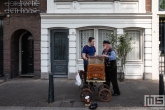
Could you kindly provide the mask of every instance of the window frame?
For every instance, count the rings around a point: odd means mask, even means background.
[[[139,31],[140,33],[140,47],[139,45],[140,51],[139,49],[140,55],[140,59],[139,60],[135,60],[129,59],[131,60],[127,59],[126,60],[126,61],[131,62],[144,62],[144,29],[138,28],[127,28],[123,29],[123,32],[126,33],[126,31]]]
[[[97,52],[99,43],[98,39],[99,35],[98,37],[99,33],[98,34],[99,30],[99,29],[103,29],[113,31],[115,35],[117,33],[117,29],[112,27],[103,27],[97,26],[93,26],[91,27],[84,27],[76,29],[76,38],[77,36],[76,43],[76,48],[77,46],[76,51],[77,51],[76,56],[77,64],[82,64],[83,63],[83,59],[80,58],[80,53],[81,55],[80,50],[80,41],[79,43],[80,39],[79,33],[82,29],[83,30],[93,29],[94,31],[95,44],[94,44],[96,48],[96,55],[98,55],[98,50]]]

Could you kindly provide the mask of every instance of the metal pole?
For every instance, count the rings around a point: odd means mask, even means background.
[[[53,73],[50,73],[49,76],[49,85],[48,98],[48,103],[50,103],[54,102],[54,84],[53,77]]]

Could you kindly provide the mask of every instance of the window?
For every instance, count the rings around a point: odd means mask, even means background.
[[[140,60],[141,58],[141,51],[139,50],[143,50],[140,48],[142,47],[141,44],[141,31],[133,30],[129,30],[124,32],[129,34],[127,35],[130,37],[132,37],[132,44],[130,45],[134,48],[130,51],[132,52],[129,52],[127,56],[127,60]]]
[[[90,29],[86,30],[80,30],[79,35],[80,33],[79,37],[81,37],[79,39],[80,49],[79,53],[81,53],[81,52],[84,46],[88,44],[88,38],[90,37],[94,37],[94,30],[93,29]],[[79,56],[79,58],[81,58],[81,54]]]
[[[101,55],[101,54],[103,50],[102,44],[103,40],[110,40],[111,38],[111,34],[115,33],[114,32],[114,30],[110,29],[94,28],[93,29],[89,29],[81,30],[77,31],[79,32],[79,45],[78,43],[79,49],[79,59],[81,59],[81,52],[84,46],[87,45],[88,45],[88,38],[90,37],[94,37],[95,39],[95,43],[96,53],[97,55]]]
[[[111,38],[111,34],[113,34],[113,31],[111,30],[99,29],[98,34],[99,34],[98,41],[99,41],[98,46],[98,53],[101,54],[103,50],[102,43],[104,40],[110,40]]]
[[[165,11],[165,0],[159,0],[159,10],[161,11]]]

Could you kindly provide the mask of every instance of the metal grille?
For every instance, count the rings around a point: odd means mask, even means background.
[[[62,37],[57,37],[53,40],[55,40],[54,43],[55,41],[54,47],[55,51],[54,49],[54,60],[66,60],[66,59],[65,52],[66,54],[65,50],[66,52],[66,47],[65,42],[66,44],[66,38]],[[63,34],[65,33],[60,33]]]
[[[165,75],[164,67],[165,69],[164,62],[165,64],[164,60],[165,56],[164,57],[165,53],[164,55],[165,45],[164,46],[165,38],[164,40],[165,33],[164,28],[165,30],[164,26],[165,28],[165,18],[160,18],[159,21],[159,42],[160,40],[159,49],[159,56],[160,54],[159,59],[159,73],[162,74],[164,73]]]

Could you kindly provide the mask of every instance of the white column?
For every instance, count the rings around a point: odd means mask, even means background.
[[[118,13],[119,11],[119,1],[114,1],[114,13]]]
[[[146,13],[146,7],[145,9],[146,0],[139,0],[139,5],[138,3],[139,7],[139,13]]]
[[[50,70],[50,63],[49,65],[50,59],[50,46],[49,37],[49,33],[48,29],[41,29],[41,79],[48,79],[48,77]]]
[[[152,79],[155,80],[153,79],[158,79],[159,77],[159,25],[158,27],[159,23],[159,16],[157,15],[158,7],[158,0],[156,3],[155,0],[152,0],[152,4],[155,4],[153,5],[152,6],[152,14],[153,12],[152,17]]]
[[[117,37],[118,37],[124,33],[124,30],[119,28],[117,30]],[[121,62],[121,60],[118,60],[117,63],[118,68],[116,69],[118,69],[117,72],[120,72]]]
[[[119,35],[124,33],[123,29],[117,29],[117,34]]]
[[[47,0],[47,13],[54,13],[55,11],[55,4],[54,0]]]
[[[68,79],[75,79],[75,76],[77,72],[75,71],[77,70],[76,67],[76,29],[69,29],[69,62],[68,66],[69,70],[68,71]]]

